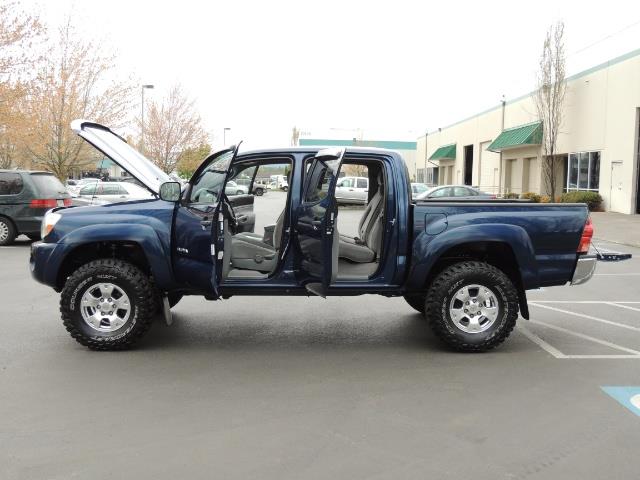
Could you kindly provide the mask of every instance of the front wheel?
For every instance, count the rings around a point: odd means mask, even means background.
[[[264,194],[264,190],[261,188],[257,188],[255,191],[255,195],[258,196],[262,196]]]
[[[88,263],[82,266],[67,279],[61,295],[60,308],[64,325],[73,338],[81,344],[95,350],[122,350],[130,348],[141,339],[148,330],[152,322],[157,294],[153,285],[148,276],[135,266],[124,261],[108,259],[100,259]]]
[[[428,290],[425,307],[425,314],[435,334],[446,343],[458,351],[471,352],[485,351],[496,347],[509,336],[515,325],[518,314],[518,296],[516,288],[506,274],[494,266],[478,261],[467,261],[452,265],[440,273],[435,279]]]

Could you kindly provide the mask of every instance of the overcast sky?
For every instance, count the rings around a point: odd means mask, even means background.
[[[123,73],[132,73],[142,82],[157,85],[151,96],[160,96],[174,82],[180,82],[197,101],[200,112],[218,144],[224,127],[230,127],[233,141],[242,138],[251,146],[288,145],[291,127],[320,128],[334,127],[367,129],[386,139],[412,139],[425,132],[444,126],[497,104],[503,94],[510,99],[533,89],[536,68],[546,28],[557,20],[565,21],[569,73],[574,73],[640,47],[640,1],[579,2],[538,0],[534,2],[386,1],[211,1],[55,1],[24,1],[27,8],[39,9],[42,19],[54,27],[69,12],[73,12],[85,35],[97,37],[119,53],[118,64]]]

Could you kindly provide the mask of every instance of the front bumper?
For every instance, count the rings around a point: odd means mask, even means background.
[[[591,279],[595,271],[597,260],[597,255],[585,255],[578,258],[575,270],[571,281],[571,285],[579,285],[584,283]]]
[[[59,244],[54,243],[34,242],[31,247],[29,266],[32,277],[37,281],[46,285],[56,288],[56,283],[57,261],[56,257],[51,255]]]

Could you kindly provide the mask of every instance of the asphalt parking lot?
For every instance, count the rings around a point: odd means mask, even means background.
[[[595,277],[586,285],[529,292],[532,320],[521,320],[511,338],[497,350],[483,354],[459,354],[446,350],[430,332],[424,319],[401,299],[372,296],[335,298],[273,297],[237,297],[216,303],[188,297],[174,308],[174,323],[170,328],[158,321],[136,351],[99,353],[86,350],[68,336],[59,319],[57,293],[31,280],[28,270],[29,242],[21,236],[15,246],[0,248],[0,346],[0,479],[136,478],[298,479],[303,478],[391,479],[408,478],[542,479],[637,478],[640,417],[602,390],[609,386],[640,386],[640,249],[597,243],[602,247],[634,253],[632,261],[600,264]],[[271,191],[257,209],[257,228],[274,221],[283,196]],[[340,231],[351,229],[362,209],[352,208],[339,212]]]

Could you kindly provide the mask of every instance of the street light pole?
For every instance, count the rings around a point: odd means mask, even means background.
[[[144,154],[144,125],[145,121],[144,112],[144,95],[145,89],[153,89],[155,85],[149,84],[143,84],[141,87],[141,139],[140,143],[141,153]]]
[[[223,128],[223,148],[226,147],[226,132],[231,130],[232,129],[228,127],[224,127],[226,128]]]

